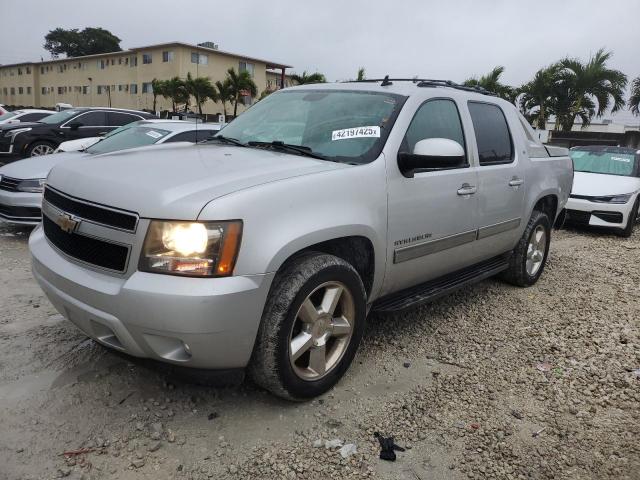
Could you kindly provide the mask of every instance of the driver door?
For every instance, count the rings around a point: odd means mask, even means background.
[[[89,111],[79,115],[66,122],[64,126],[60,128],[65,134],[65,140],[70,140],[82,138],[103,136],[104,135],[114,128],[107,125],[106,111]],[[71,128],[70,125],[75,123],[79,124],[77,129]]]
[[[418,141],[431,138],[445,138],[458,142],[465,150],[465,161],[457,167],[416,171],[412,179],[402,175],[393,160],[389,163],[388,196],[388,230],[387,273],[383,290],[383,295],[427,281],[471,264],[475,258],[474,247],[478,225],[477,217],[478,201],[476,191],[478,183],[477,168],[470,164],[470,156],[458,106],[454,100],[447,98],[429,99],[418,108],[406,132],[400,151],[411,152]]]

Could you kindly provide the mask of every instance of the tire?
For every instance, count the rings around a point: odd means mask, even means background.
[[[629,215],[625,228],[621,229],[616,232],[619,236],[625,238],[629,238],[632,234],[634,230],[636,222],[637,222],[640,205],[640,195],[639,195]]]
[[[551,223],[547,214],[535,209],[509,261],[509,267],[502,275],[503,280],[514,285],[521,287],[527,287],[536,283],[544,270],[548,256],[551,233]],[[540,232],[544,232],[545,236],[541,241],[531,243],[534,239],[534,234],[538,236]],[[528,268],[528,263],[529,259],[532,263],[530,265],[537,268]],[[544,251],[539,250],[543,245]],[[529,250],[531,246],[534,250]]]
[[[39,141],[35,141],[27,148],[26,153],[26,157],[29,157],[45,155],[53,153],[56,147],[49,142]]]
[[[351,364],[364,331],[366,314],[366,293],[361,279],[352,265],[337,257],[327,254],[311,253],[292,260],[276,275],[265,306],[252,357],[249,367],[249,374],[255,383],[277,396],[288,400],[301,401],[321,395],[337,383]],[[333,314],[328,314],[332,309],[321,306],[321,299],[328,300],[327,294],[336,299]],[[320,365],[323,357],[325,362],[325,372],[320,368],[312,369],[312,355],[315,365]],[[297,349],[294,356],[294,345],[312,345]],[[315,309],[302,308],[303,304],[308,307],[308,300]],[[339,295],[334,294],[343,288]],[[349,327],[351,333],[345,333]],[[325,341],[324,352],[322,345]]]

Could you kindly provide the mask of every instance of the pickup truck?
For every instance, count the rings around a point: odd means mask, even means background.
[[[525,288],[540,279],[548,256],[552,227],[571,191],[573,168],[567,150],[545,148],[513,105],[486,92],[441,80],[384,80],[300,86],[282,90],[263,99],[207,141],[194,145],[163,145],[62,163],[52,169],[45,184],[42,224],[32,232],[29,243],[35,277],[55,307],[96,342],[128,354],[198,369],[247,372],[256,383],[283,398],[301,401],[324,393],[340,379],[354,358],[370,311],[387,312],[410,308],[477,281],[499,274],[509,283]]]

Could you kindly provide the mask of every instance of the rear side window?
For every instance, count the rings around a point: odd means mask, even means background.
[[[99,111],[95,111],[82,114],[77,117],[72,119],[70,123],[79,123],[82,127],[106,126],[106,117],[105,112]]]
[[[141,118],[137,116],[130,114],[119,112],[110,112],[107,114],[108,122],[108,126],[120,126],[128,124],[132,122],[141,120]]]
[[[21,122],[35,122],[45,117],[46,116],[51,115],[48,113],[28,113],[21,116],[20,119]]]
[[[194,129],[193,131],[188,131],[177,134],[170,138],[165,141],[165,143],[174,142],[190,142],[195,143],[197,140],[197,133]]]
[[[507,122],[503,112],[497,105],[477,102],[469,102],[468,105],[474,127],[480,165],[488,165],[509,163],[513,161],[514,157],[513,145]]]

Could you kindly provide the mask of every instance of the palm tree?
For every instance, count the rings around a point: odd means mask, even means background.
[[[518,90],[506,85],[505,85],[500,82],[500,78],[504,72],[505,68],[502,66],[496,66],[492,71],[485,75],[482,75],[480,78],[474,77],[469,78],[463,82],[463,86],[474,87],[480,87],[499,96],[499,97],[504,99],[513,103],[518,95]]]
[[[295,82],[299,85],[307,84],[322,83],[326,83],[326,77],[322,74],[318,72],[309,74],[305,71],[303,71],[302,75],[294,74],[291,75],[291,80]]]
[[[164,97],[171,99],[173,112],[176,112],[176,105],[180,103],[185,103],[188,108],[190,95],[187,89],[184,81],[177,76],[176,76],[165,82],[165,87],[162,93]]]
[[[640,75],[632,83],[631,92],[631,96],[629,100],[629,107],[635,115],[640,115]]]
[[[519,92],[521,95],[519,101],[520,107],[527,119],[531,122],[539,129],[545,129],[547,120],[549,116],[554,114],[554,107],[556,103],[557,85],[559,78],[560,67],[557,63],[552,65],[538,70],[532,80],[520,87]]]
[[[153,109],[154,113],[156,112],[157,98],[158,96],[162,96],[166,98],[165,94],[166,88],[166,81],[160,80],[154,78],[151,83],[152,88],[153,100]]]
[[[226,104],[227,101],[232,102],[234,97],[233,93],[231,89],[231,85],[227,78],[223,81],[215,81],[215,87],[217,91],[218,101],[221,101],[223,108],[223,112],[226,119],[226,115],[227,117]]]
[[[248,96],[245,94],[249,92],[249,96],[253,97],[257,96],[257,87],[252,78],[249,72],[245,70],[239,72],[235,72],[234,68],[230,68],[227,72],[227,76],[226,80],[228,80],[233,97],[232,101],[234,106],[234,119],[237,115],[237,107],[241,96]]]
[[[199,77],[193,78],[190,72],[188,72],[185,82],[185,87],[189,94],[195,98],[198,109],[198,113],[202,116],[202,105],[209,99],[217,102],[217,94],[215,86],[213,85],[208,77]]]
[[[585,63],[578,59],[566,58],[559,62],[560,68],[556,111],[558,124],[563,131],[571,131],[577,116],[582,121],[583,127],[588,125],[594,116],[601,116],[611,108],[611,112],[615,112],[624,107],[625,101],[623,96],[627,83],[627,78],[625,74],[618,70],[608,68],[606,64],[612,58],[612,52],[607,52],[602,48]]]
[[[366,79],[366,72],[364,67],[360,67],[358,70],[357,75],[357,81],[362,81]]]

